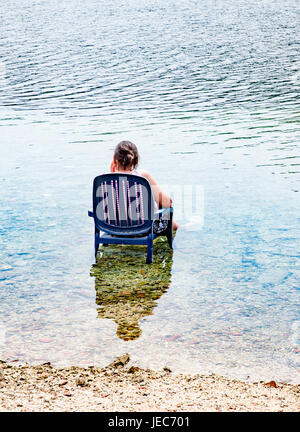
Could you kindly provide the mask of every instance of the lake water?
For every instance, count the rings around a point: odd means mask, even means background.
[[[300,77],[299,48],[299,5],[298,1],[240,0],[206,1],[180,0],[94,0],[78,1],[9,0],[1,5],[0,58],[0,203],[0,359],[34,364],[50,361],[57,365],[105,365],[116,356],[129,352],[133,363],[142,367],[162,368],[167,365],[176,372],[211,373],[251,380],[268,379],[299,383],[300,362],[299,269],[299,170],[299,99]],[[86,215],[91,206],[92,178],[108,170],[114,147],[122,138],[137,143],[141,156],[141,167],[149,170],[163,185],[199,185],[204,197],[204,226],[188,214],[174,214],[181,224],[175,240],[173,257],[168,258],[168,288],[151,299],[152,314],[140,315],[136,337],[129,341],[119,336],[118,325],[125,311],[118,310],[119,316],[101,316],[93,271],[93,222]],[[124,268],[123,275],[130,287],[135,285],[135,276]]]

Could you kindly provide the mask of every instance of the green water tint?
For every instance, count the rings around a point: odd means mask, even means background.
[[[95,277],[96,302],[99,306],[98,313],[98,318],[113,319],[118,326],[117,331],[117,336],[124,340],[133,340],[138,338],[142,332],[139,325],[139,321],[144,317],[152,314],[158,300],[169,287],[171,280],[172,257],[173,253],[164,237],[159,237],[154,242],[153,263],[147,265],[145,261],[146,255],[146,247],[140,246],[110,245],[106,247],[102,247],[97,259],[97,263],[93,265],[91,272],[91,276]]]

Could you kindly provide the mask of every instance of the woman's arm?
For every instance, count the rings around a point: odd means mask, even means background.
[[[154,196],[154,198],[156,202],[160,208],[168,208],[172,206],[172,200],[169,195],[165,193],[155,179],[151,176],[149,172],[143,170],[142,172],[141,170],[141,175],[146,178],[149,182],[151,186]]]

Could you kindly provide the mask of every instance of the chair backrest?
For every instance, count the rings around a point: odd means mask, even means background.
[[[126,236],[127,235],[142,234],[148,232],[152,225],[154,210],[154,200],[151,187],[147,179],[143,177],[131,174],[112,173],[98,176],[94,179],[93,188],[93,209],[95,224],[98,229],[111,234]]]

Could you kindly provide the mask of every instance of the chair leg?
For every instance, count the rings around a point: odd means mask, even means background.
[[[173,237],[172,230],[170,231],[168,231],[167,236],[167,238],[170,248],[173,249]]]
[[[94,244],[95,252],[95,259],[96,261],[99,245],[99,231],[97,230],[95,230]]]
[[[149,236],[148,243],[147,254],[146,263],[148,264],[152,263],[153,249],[153,240],[152,236],[153,235]]]
[[[97,259],[97,255],[99,246],[98,242],[97,245],[95,241],[95,260]]]
[[[169,245],[172,250],[173,248],[173,213],[171,213],[169,222],[168,227],[167,234],[166,234]]]

